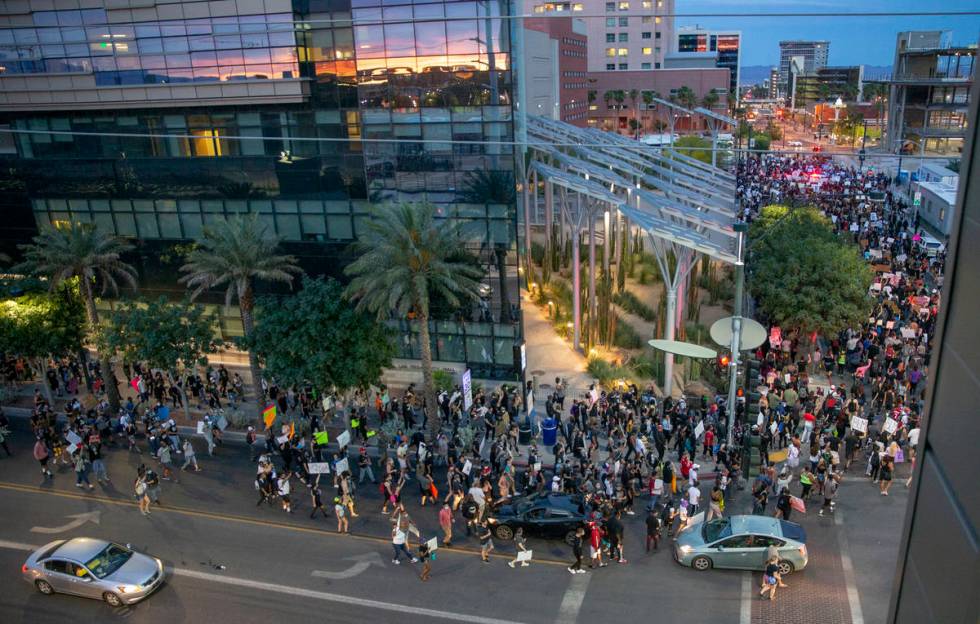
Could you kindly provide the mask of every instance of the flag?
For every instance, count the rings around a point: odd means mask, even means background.
[[[314,440],[317,445],[325,446],[329,441],[329,436],[328,432],[324,431],[319,431],[314,433]]]
[[[263,419],[267,429],[271,427],[275,420],[277,415],[277,409],[275,404],[271,404],[262,412],[263,415]]]
[[[290,423],[289,428],[289,438],[291,439],[294,437],[295,433],[295,427],[294,423]]]

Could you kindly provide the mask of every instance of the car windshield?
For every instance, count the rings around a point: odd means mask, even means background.
[[[112,574],[128,561],[133,555],[132,551],[122,546],[115,544],[110,544],[84,565],[97,577],[101,579],[106,577]]]
[[[732,532],[729,520],[722,518],[723,519],[712,520],[704,523],[702,529],[702,537],[707,545],[717,540],[731,535]]]

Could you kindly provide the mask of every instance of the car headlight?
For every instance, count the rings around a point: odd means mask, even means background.
[[[494,518],[488,518],[487,521],[490,524],[498,524],[498,520]]]
[[[142,589],[142,585],[120,585],[116,587],[119,592],[124,594],[129,593],[134,593]]]
[[[687,545],[682,545],[678,547],[678,549],[681,553],[686,554],[690,553],[693,550],[691,546]]]

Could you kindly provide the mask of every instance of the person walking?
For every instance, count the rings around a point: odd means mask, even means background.
[[[526,540],[523,528],[518,527],[514,535],[514,540],[517,554],[519,553],[527,551],[526,544]],[[528,567],[529,563],[526,561],[520,561],[516,556],[514,559],[508,562],[509,567],[514,568],[516,563],[521,563],[521,567]]]
[[[368,453],[368,449],[365,447],[360,447],[358,461],[359,474],[358,479],[358,486],[362,483],[366,477],[370,479],[372,483],[377,483],[372,466],[372,461]]]
[[[110,482],[107,472],[102,453],[101,442],[97,441],[89,444],[86,449],[91,463],[92,469],[98,482],[101,484]]]
[[[400,527],[401,522],[396,522],[392,529],[392,538],[393,556],[392,563],[396,565],[400,565],[400,558],[403,553],[412,563],[417,563],[418,559],[412,556],[406,547],[407,537],[407,532]]]
[[[443,532],[443,546],[447,547],[451,547],[452,543],[454,518],[452,510],[448,503],[444,503],[441,509],[440,509],[438,517],[440,526]]]
[[[819,516],[823,516],[825,511],[833,513],[835,505],[834,500],[837,493],[840,480],[840,473],[830,473],[827,478],[824,486],[823,499],[823,503],[818,513]]]
[[[183,442],[182,448],[184,456],[184,462],[181,468],[182,471],[187,469],[188,466],[193,466],[194,471],[197,472],[201,471],[198,465],[195,452],[192,444],[190,438],[185,438]]]
[[[318,483],[313,483],[310,488],[312,509],[310,516],[311,520],[319,510],[324,517],[328,516],[328,511],[324,508],[322,500],[322,492],[318,486]]]
[[[701,495],[699,487],[694,483],[692,482],[689,487],[687,492],[688,500],[688,506],[687,513],[688,517],[692,517],[697,514],[698,506]]]
[[[291,472],[285,471],[277,481],[277,486],[278,494],[281,500],[283,509],[286,513],[292,513],[290,497],[291,491],[291,485],[290,480],[291,476]]]
[[[334,511],[337,521],[337,532],[342,533],[349,534],[349,521],[347,515],[347,508],[342,502],[341,498],[339,496],[334,498]]]
[[[478,536],[481,546],[481,558],[484,563],[489,563],[489,555],[494,549],[491,531],[487,522],[484,521],[480,523],[478,531]]]
[[[764,599],[768,591],[770,601],[774,600],[778,581],[777,577],[778,573],[778,557],[769,559],[766,565],[764,576],[764,584],[760,594]]]
[[[575,532],[572,542],[573,553],[575,560],[572,565],[567,568],[570,573],[575,574],[586,573],[582,568],[582,559],[585,533],[583,527],[578,527]]]
[[[139,470],[142,471],[143,477],[147,487],[146,493],[150,501],[155,504],[160,504],[160,482],[159,475],[151,469],[141,464]]]
[[[51,454],[47,446],[42,438],[38,438],[35,443],[33,451],[33,456],[40,466],[41,472],[45,479],[49,478],[53,478],[53,473],[48,468],[48,463]]]
[[[168,442],[164,442],[160,447],[158,453],[158,458],[161,464],[163,474],[162,476],[163,480],[172,480],[176,483],[180,482],[173,470],[172,453],[171,447]]]
[[[720,518],[723,514],[724,498],[721,489],[716,485],[712,490],[710,495],[709,508],[705,520],[706,522],[716,517]]]
[[[76,487],[80,488],[84,488],[83,483],[88,486],[88,490],[93,490],[94,486],[89,481],[88,475],[90,463],[86,453],[81,449],[77,449],[73,455],[74,469],[76,476]]]
[[[651,542],[653,545],[653,549],[657,551],[659,546],[661,523],[657,507],[652,507],[649,510],[646,520],[646,542],[645,549],[648,554],[651,549]]]
[[[888,496],[888,491],[892,482],[894,467],[894,461],[892,457],[888,455],[885,455],[881,462],[879,477],[879,482],[880,492],[882,496]]]
[[[149,506],[150,508],[150,499],[148,495],[148,488],[145,477],[145,473],[141,471],[138,475],[134,483],[135,496],[138,501],[139,510],[142,515],[146,516],[150,515]]]

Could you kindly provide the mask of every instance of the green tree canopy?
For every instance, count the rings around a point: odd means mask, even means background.
[[[181,369],[190,369],[197,365],[206,365],[206,354],[215,353],[219,345],[214,336],[214,328],[217,323],[216,315],[207,313],[202,306],[184,302],[171,302],[161,296],[157,301],[123,303],[113,310],[98,335],[99,347],[107,352],[116,352],[128,361],[144,362],[151,368],[164,370],[173,382]],[[185,412],[188,403],[184,400]]]
[[[680,153],[703,162],[710,165],[712,161],[711,156],[711,149],[712,145],[711,140],[693,135],[687,135],[677,138],[674,142],[674,147]]]
[[[259,300],[256,313],[259,322],[251,335],[243,341],[244,347],[257,354],[268,373],[281,384],[311,383],[321,389],[333,387],[342,392],[354,388],[364,388],[379,382],[383,369],[390,365],[394,351],[389,330],[367,314],[359,311],[344,297],[343,288],[335,281],[304,277],[301,290],[295,295],[283,298],[265,297]]]
[[[870,313],[872,302],[868,294],[872,278],[871,270],[861,256],[857,247],[834,234],[830,220],[812,206],[792,209],[783,206],[766,206],[749,231],[750,258],[749,287],[759,306],[772,321],[786,329],[796,329],[804,336],[814,332],[830,337],[847,328],[859,325]]]

